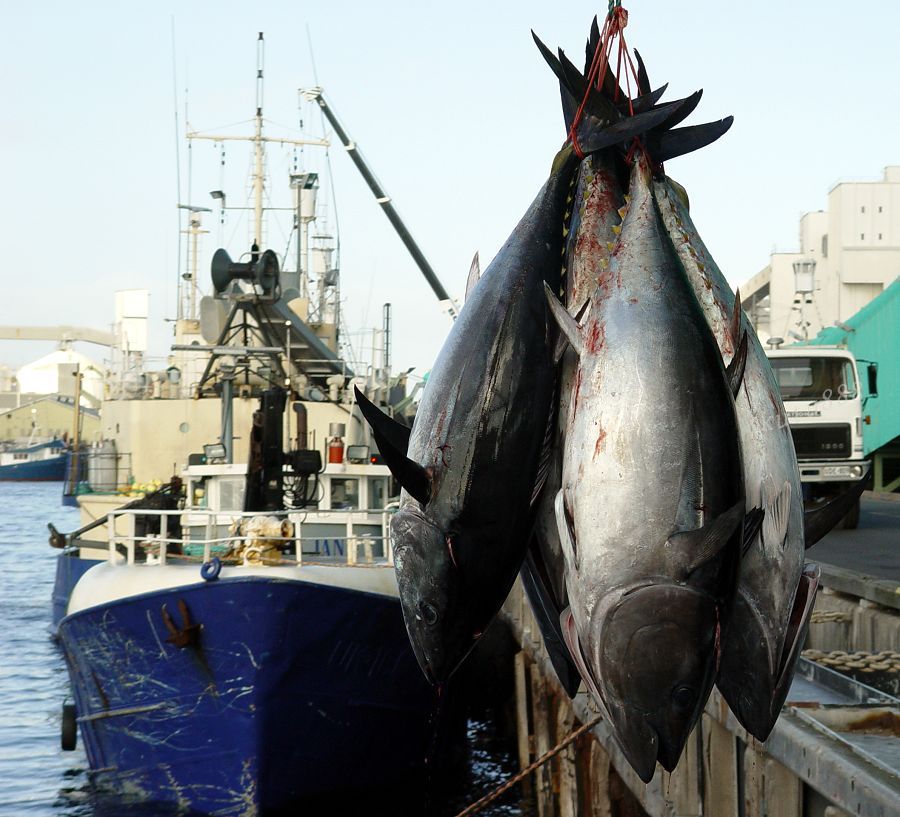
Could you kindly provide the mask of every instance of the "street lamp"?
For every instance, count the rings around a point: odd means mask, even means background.
[[[799,327],[802,333],[802,337],[797,337],[795,333],[789,333],[803,341],[808,340],[808,325],[805,320],[804,309],[807,298],[811,296],[815,289],[815,275],[816,261],[812,259],[801,259],[793,262],[793,267],[795,282],[795,297],[799,303],[800,320]]]

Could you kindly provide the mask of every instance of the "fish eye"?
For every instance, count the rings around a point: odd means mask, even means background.
[[[684,711],[690,710],[693,706],[695,699],[695,693],[693,689],[687,686],[679,686],[674,689],[671,695],[672,702],[675,708]]]
[[[425,601],[420,601],[417,606],[420,617],[428,626],[433,626],[437,623],[439,616],[437,609],[431,604]]]

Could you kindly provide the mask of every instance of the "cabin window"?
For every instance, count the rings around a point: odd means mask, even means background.
[[[359,506],[359,489],[358,480],[354,478],[336,478],[332,477],[330,481],[330,505],[331,509],[357,509]]]
[[[239,511],[243,510],[244,500],[245,480],[242,476],[237,478],[220,478],[217,480],[219,493],[218,501],[218,509]]]
[[[802,357],[790,358],[771,358],[770,360],[784,400],[808,400],[812,401],[850,399],[857,397],[856,381],[852,365],[848,359],[819,357],[809,358]]]
[[[387,489],[387,479],[383,477],[377,477],[373,478],[369,478],[369,499],[368,503],[369,509],[376,510],[384,509],[386,503]]]

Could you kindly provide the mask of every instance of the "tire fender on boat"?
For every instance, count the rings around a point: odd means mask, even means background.
[[[214,556],[209,562],[205,562],[201,565],[200,570],[201,577],[206,581],[210,582],[217,580],[221,571],[222,563],[218,557]]]

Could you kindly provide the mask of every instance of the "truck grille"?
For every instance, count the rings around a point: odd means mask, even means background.
[[[798,459],[825,459],[851,456],[851,430],[849,424],[823,424],[811,426],[791,426],[791,432]]]

